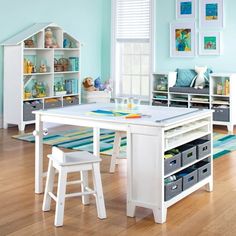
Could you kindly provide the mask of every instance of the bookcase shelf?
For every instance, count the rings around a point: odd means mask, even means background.
[[[81,102],[80,79],[80,42],[67,33],[60,27],[52,23],[37,23],[6,41],[3,43],[4,49],[4,128],[7,128],[9,124],[14,124],[18,125],[19,130],[24,130],[26,125],[35,122],[32,112],[34,110],[47,108],[62,107],[64,98],[68,98],[66,101],[70,99],[74,101],[65,105],[73,105]],[[49,31],[52,33],[51,44],[48,44],[46,36]],[[14,71],[12,67],[14,64]]]
[[[165,106],[186,107],[190,108],[211,109],[214,111],[213,116],[213,124],[222,125],[227,125],[228,131],[232,132],[233,128],[236,123],[236,117],[232,115],[236,113],[236,91],[234,91],[236,87],[236,73],[214,73],[210,74],[209,89],[206,93],[198,89],[189,91],[188,87],[181,88],[181,93],[179,90],[173,91],[174,86],[176,82],[177,76],[177,72],[168,72],[158,73],[153,73],[152,82],[152,87],[151,88],[152,94],[150,102],[153,105]],[[164,93],[160,91],[156,91],[157,88],[162,86],[168,89]],[[167,97],[164,103],[160,96],[158,99],[158,95],[164,95]]]

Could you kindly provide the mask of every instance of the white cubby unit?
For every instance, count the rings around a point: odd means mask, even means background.
[[[11,125],[18,125],[19,130],[24,131],[25,125],[35,123],[35,117],[32,111],[43,109],[47,109],[72,105],[81,103],[80,73],[80,45],[79,41],[67,33],[60,27],[53,23],[37,23],[2,43],[4,47],[4,96],[3,119],[4,129]]]
[[[195,89],[191,87],[175,87],[177,76],[177,72],[168,72],[166,73],[154,73],[152,79],[151,98],[150,103],[153,105],[162,106],[179,107],[192,108],[207,109],[211,109],[214,111],[213,116],[213,124],[218,125],[222,125],[227,126],[229,132],[233,132],[234,125],[236,124],[236,116],[232,115],[236,113],[236,91],[234,91],[236,87],[236,73],[214,73],[210,74],[209,79],[209,87],[202,89]]]

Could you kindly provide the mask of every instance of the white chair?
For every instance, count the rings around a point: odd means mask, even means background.
[[[82,196],[82,203],[85,205],[89,204],[89,195],[92,194],[95,196],[97,209],[98,218],[102,219],[106,218],[106,211],[104,201],[100,171],[100,163],[101,159],[85,151],[64,153],[64,152],[56,147],[52,147],[52,154],[48,155],[49,161],[47,177],[42,210],[45,211],[50,211],[51,199],[55,200],[56,202],[55,220],[54,222],[55,226],[62,226],[64,217],[64,208],[65,198],[68,197]],[[81,192],[66,194],[66,185],[71,184],[78,184],[79,182],[81,185]],[[78,172],[80,171],[81,179],[82,180],[76,181],[67,182],[67,173]],[[53,187],[54,183],[55,169],[58,171],[58,180],[57,197],[53,193]],[[93,174],[93,180],[94,190],[88,187],[88,171],[91,170]]]
[[[115,167],[117,163],[118,165],[118,159],[123,159],[127,157],[121,157],[120,154],[121,139],[126,136],[126,132],[120,131],[116,131],[115,134],[113,146],[113,150],[111,158],[110,167],[110,173],[114,173],[115,171]]]

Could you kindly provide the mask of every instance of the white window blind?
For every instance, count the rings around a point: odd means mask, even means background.
[[[126,39],[130,40],[131,39],[144,39],[149,40],[150,36],[150,28],[151,16],[150,12],[151,10],[150,4],[151,6],[151,0],[116,0],[116,39],[121,41]]]

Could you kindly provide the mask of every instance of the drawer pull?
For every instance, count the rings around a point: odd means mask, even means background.
[[[194,176],[190,176],[192,177],[188,178],[188,182],[192,181],[194,178]]]
[[[173,190],[177,189],[178,185],[174,185],[174,187],[173,185],[171,189]]]
[[[176,165],[177,161],[175,160],[174,160],[170,162],[170,166]]]
[[[188,153],[187,157],[189,157],[193,156],[193,152],[189,152],[191,153]]]

